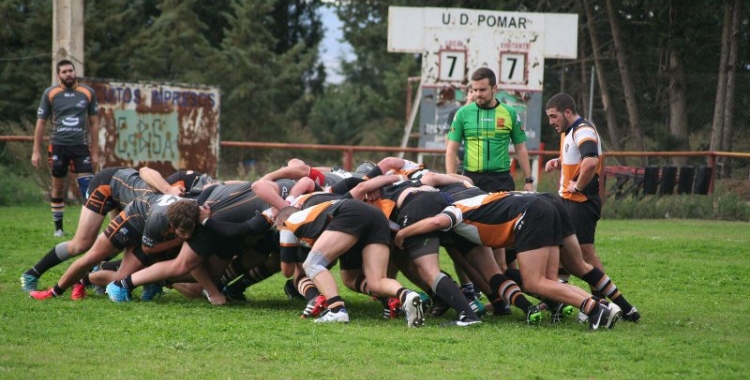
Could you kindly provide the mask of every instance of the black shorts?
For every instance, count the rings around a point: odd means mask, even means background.
[[[401,228],[405,228],[419,221],[439,214],[449,203],[444,193],[436,192],[420,192],[409,194],[404,201],[397,215],[397,223]],[[440,231],[435,231],[424,234],[410,237],[404,240],[403,246],[398,252],[407,255],[410,260],[429,254],[438,254],[440,245]]]
[[[89,146],[85,145],[54,145],[50,144],[48,147],[48,159],[51,172],[53,177],[60,178],[64,178],[67,174],[69,170],[74,173],[93,173],[93,167],[91,162]]]
[[[535,195],[546,201],[552,205],[560,216],[562,236],[565,237],[572,235],[576,233],[576,229],[573,223],[573,220],[568,210],[563,203],[563,199],[557,194],[553,193],[539,193]]]
[[[561,224],[559,215],[552,205],[547,202],[537,198],[527,209],[521,219],[518,220],[513,230],[515,239],[513,248],[520,254],[524,252],[555,245],[559,246],[562,242],[562,237]]]
[[[122,168],[118,167],[113,167],[111,168],[106,168],[100,171],[92,178],[87,191],[88,197],[84,206],[88,209],[100,215],[106,215],[110,211],[119,208],[119,203],[112,198],[112,192],[110,183],[115,173]]]
[[[141,244],[143,234],[143,230],[137,227],[138,225],[142,226],[145,222],[141,221],[144,216],[139,214],[128,215],[123,211],[118,214],[107,226],[104,232],[105,235],[115,248],[122,250],[129,246],[137,244]],[[138,218],[138,223],[133,222]]]
[[[463,175],[469,177],[475,185],[482,190],[488,192],[515,191],[515,183],[513,178],[509,171],[501,172],[474,172],[464,171]]]
[[[598,194],[587,195],[588,200],[584,202],[576,202],[568,200],[563,200],[563,203],[568,211],[575,229],[579,244],[594,244],[595,238],[596,225],[601,216],[601,200]]]
[[[153,254],[148,254],[144,252],[141,245],[137,245],[133,250],[133,254],[141,263],[145,267],[151,266],[155,263],[163,261],[171,260],[177,257],[180,251],[181,246],[175,247],[171,249],[166,251]]]
[[[233,238],[228,238],[217,233],[201,225],[197,225],[191,238],[186,241],[189,247],[201,257],[206,258],[215,255],[223,259],[229,260],[234,256],[242,254],[249,243],[245,237]],[[254,235],[253,240],[258,239]]]
[[[358,242],[361,248],[371,244],[381,244],[390,245],[390,230],[388,222],[382,212],[373,206],[359,201],[350,200],[342,203],[334,213],[333,217],[324,230],[346,233],[358,237]]]

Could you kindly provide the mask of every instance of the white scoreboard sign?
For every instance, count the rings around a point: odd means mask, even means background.
[[[544,58],[575,58],[577,53],[577,32],[578,16],[574,14],[556,14],[509,12],[452,8],[416,8],[391,6],[389,10],[388,37],[388,51],[421,53],[423,57],[422,76],[422,86],[439,86],[449,84],[459,85],[468,83],[470,74],[478,67],[489,67],[497,74],[499,88],[520,91],[541,91],[543,86]]]

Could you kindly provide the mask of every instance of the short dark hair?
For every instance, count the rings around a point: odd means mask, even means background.
[[[492,70],[486,67],[480,67],[472,73],[471,77],[471,81],[479,81],[484,79],[488,79],[490,85],[494,87],[497,82],[495,74]]]
[[[61,60],[56,64],[56,68],[58,75],[61,67],[69,65],[73,67],[74,71],[75,69],[75,65],[69,60]]]
[[[546,104],[545,109],[549,109],[553,108],[560,112],[564,112],[566,110],[571,110],[574,114],[578,114],[575,102],[569,94],[565,93],[558,93],[551,97]]]
[[[181,199],[168,206],[166,213],[168,221],[173,228],[178,229],[190,230],[194,229],[199,217],[200,211],[198,205],[194,200],[188,199]]]

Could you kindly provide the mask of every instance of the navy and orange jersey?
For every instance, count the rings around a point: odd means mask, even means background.
[[[172,195],[150,193],[136,198],[126,207],[120,215],[128,222],[129,231],[123,231],[123,233],[130,234],[141,233],[141,244],[146,247],[152,247],[160,243],[175,237],[174,232],[167,219],[166,212],[169,205],[181,199],[182,198]]]
[[[125,207],[137,197],[138,197],[154,193],[152,188],[141,178],[139,173],[137,170],[130,168],[122,168],[114,173],[110,182],[111,194],[113,199],[120,204],[121,209]]]
[[[601,140],[595,126],[590,122],[582,118],[578,118],[570,127],[566,132],[561,135],[561,153],[560,157],[561,171],[559,194],[563,199],[579,202],[585,202],[589,198],[584,194],[598,194],[599,190],[599,177],[602,171],[603,161],[600,159],[596,169],[596,173],[590,182],[583,188],[584,192],[569,193],[568,186],[571,181],[577,180],[580,172],[580,167],[582,160],[586,157],[600,157],[602,153]]]
[[[464,181],[465,182],[455,183],[436,187],[441,191],[450,194],[453,200],[456,201],[487,194],[487,192],[472,184],[468,182]]]
[[[453,206],[447,208],[442,212],[450,217],[453,223],[452,230],[473,243],[495,248],[511,247],[515,241],[514,229],[526,210],[536,201],[536,197],[528,196],[524,194],[515,194],[504,192],[499,192],[469,198],[454,202]]]
[[[283,256],[285,251],[298,249],[300,246],[308,248],[312,247],[316,239],[324,232],[336,210],[345,202],[357,202],[359,201],[348,199],[337,199],[333,200],[329,200],[291,214],[280,229],[280,244]]]
[[[47,88],[42,95],[37,113],[37,119],[47,119],[52,115],[52,132],[50,144],[55,145],[88,145],[88,133],[87,124],[89,115],[96,115],[98,111],[98,105],[94,90],[88,86],[76,83],[72,88],[68,88],[61,84]]]

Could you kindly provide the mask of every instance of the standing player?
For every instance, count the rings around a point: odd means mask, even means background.
[[[64,188],[69,166],[72,172],[77,173],[77,181],[83,202],[85,203],[88,185],[93,176],[94,168],[98,159],[98,106],[94,90],[77,82],[75,67],[71,61],[64,60],[57,62],[57,72],[60,83],[45,90],[42,96],[38,110],[31,161],[35,168],[40,167],[42,143],[47,119],[52,116],[52,133],[48,151],[49,163],[52,176],[52,188],[50,194],[50,202],[55,229],[54,235],[61,238],[64,234],[63,225],[64,203]],[[89,150],[87,133],[91,134]]]

